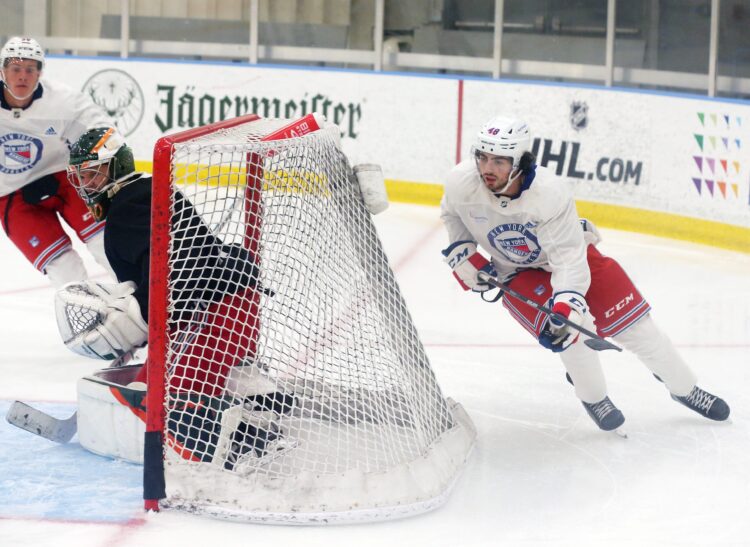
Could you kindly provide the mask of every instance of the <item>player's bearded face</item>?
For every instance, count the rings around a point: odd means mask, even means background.
[[[501,189],[507,183],[512,170],[512,163],[509,158],[489,154],[482,152],[478,152],[476,156],[477,167],[484,183],[489,190],[494,191]]]

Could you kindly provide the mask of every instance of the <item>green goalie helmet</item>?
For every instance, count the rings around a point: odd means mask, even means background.
[[[68,178],[89,209],[96,220],[103,220],[106,216],[112,198],[117,191],[134,180],[135,164],[132,151],[125,143],[121,135],[111,126],[87,130],[71,147],[68,171]]]

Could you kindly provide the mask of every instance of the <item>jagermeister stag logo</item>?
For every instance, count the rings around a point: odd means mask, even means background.
[[[253,113],[265,118],[277,118],[294,119],[313,112],[323,114],[327,119],[340,127],[342,131],[342,136],[354,139],[358,137],[358,126],[362,116],[362,102],[339,102],[326,95],[305,93],[299,98],[262,97],[241,95],[216,95],[203,91],[199,91],[193,86],[187,86],[181,90],[172,85],[161,85],[157,85],[158,105],[155,122],[161,132],[165,133],[175,128],[184,129],[200,126],[230,118]]]
[[[113,121],[118,130],[125,136],[132,134],[138,126],[144,114],[144,95],[136,80],[124,71],[116,69],[107,69],[96,73],[84,84],[82,91],[92,99],[94,103],[102,107]]]

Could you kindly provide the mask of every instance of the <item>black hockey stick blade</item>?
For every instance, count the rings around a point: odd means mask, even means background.
[[[605,339],[597,337],[598,338],[588,338],[583,341],[585,345],[596,351],[601,351],[611,349],[622,352],[622,348],[610,342]],[[583,331],[585,335],[587,331]]]
[[[480,272],[480,279],[522,301],[535,309],[543,312],[561,322],[589,337],[588,339],[584,340],[584,344],[595,351],[610,350],[623,351],[620,347],[610,342],[591,331],[569,320],[565,317],[552,311],[551,309],[539,304],[483,272]]]
[[[77,430],[77,413],[66,419],[59,419],[19,401],[15,401],[11,405],[6,415],[6,419],[10,424],[52,441],[63,444],[69,442],[75,434]]]

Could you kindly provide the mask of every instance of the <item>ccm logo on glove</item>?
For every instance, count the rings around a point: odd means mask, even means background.
[[[578,340],[579,336],[577,331],[561,321],[555,316],[549,316],[547,321],[539,336],[538,341],[544,347],[556,353],[565,350]],[[552,311],[556,314],[581,327],[589,308],[584,297],[572,292],[557,293],[552,303]]]
[[[476,244],[472,241],[466,241],[459,241],[452,244],[442,252],[445,258],[445,262],[452,268],[454,276],[464,290],[471,290],[477,292],[483,292],[492,288],[489,284],[479,279],[479,272],[483,272],[495,278],[497,274],[492,265],[484,256],[477,252]]]

